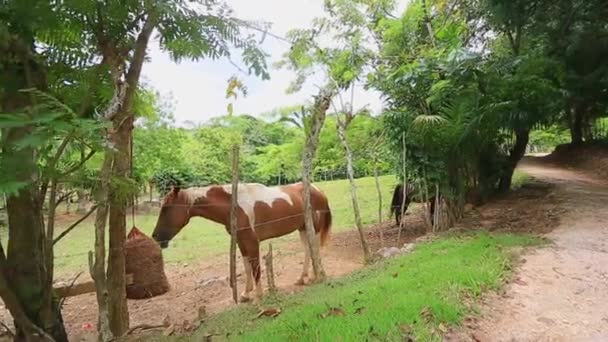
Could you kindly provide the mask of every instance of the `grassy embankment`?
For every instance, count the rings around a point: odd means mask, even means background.
[[[256,341],[402,341],[407,335],[417,341],[429,341],[440,340],[441,333],[449,326],[458,325],[466,314],[471,312],[470,302],[485,290],[499,288],[510,269],[512,261],[511,249],[515,247],[537,245],[541,240],[531,236],[503,234],[492,235],[478,232],[462,236],[447,236],[431,242],[419,244],[411,254],[379,263],[340,279],[333,280],[326,284],[312,286],[295,295],[284,297],[267,298],[264,305],[281,309],[281,313],[275,318],[264,317],[258,318],[256,307],[249,305],[242,305],[209,318],[193,336],[174,337],[168,340],[203,341],[205,336],[213,335],[213,340]]]

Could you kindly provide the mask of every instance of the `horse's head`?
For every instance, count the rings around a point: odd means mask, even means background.
[[[160,213],[152,236],[159,244],[162,249],[168,247],[169,241],[189,222],[190,216],[189,212],[190,204],[185,196],[179,187],[173,187],[169,193],[165,197],[162,203]]]

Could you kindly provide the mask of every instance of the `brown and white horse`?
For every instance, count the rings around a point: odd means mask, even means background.
[[[249,301],[255,279],[255,295],[253,299],[258,302],[264,292],[260,280],[260,257],[259,245],[260,241],[285,235],[298,230],[305,254],[302,274],[296,284],[305,285],[310,263],[310,256],[304,221],[303,183],[299,183],[282,186],[270,187],[254,183],[240,183],[238,187],[237,236],[237,243],[243,257],[246,276],[246,289],[241,295],[241,301]],[[215,185],[204,187],[195,187],[184,189],[174,187],[164,198],[156,226],[152,236],[165,249],[170,240],[186,225],[192,217],[199,216],[224,225],[230,235],[231,185]],[[311,201],[315,231],[320,238],[321,246],[325,243],[329,235],[332,218],[327,198],[317,187],[311,186]]]

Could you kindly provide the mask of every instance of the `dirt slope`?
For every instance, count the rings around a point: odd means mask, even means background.
[[[555,191],[566,211],[562,216],[558,227],[546,236],[553,241],[549,246],[535,250],[524,256],[524,263],[516,272],[514,281],[508,285],[504,294],[488,298],[478,321],[467,321],[468,329],[448,339],[454,341],[608,341],[608,185],[593,176],[549,165],[531,158],[523,161],[519,168],[535,178],[555,185]]]

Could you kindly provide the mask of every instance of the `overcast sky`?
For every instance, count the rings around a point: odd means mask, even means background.
[[[310,84],[296,94],[286,95],[286,90],[294,75],[291,71],[274,69],[272,65],[289,48],[289,44],[268,36],[263,43],[263,48],[270,56],[269,61],[271,80],[262,81],[254,76],[248,76],[241,73],[226,60],[173,63],[168,56],[160,50],[155,42],[151,47],[150,54],[151,61],[145,64],[143,71],[144,81],[150,84],[163,95],[171,95],[175,104],[175,116],[177,123],[181,125],[189,121],[196,123],[204,122],[211,117],[225,115],[228,102],[224,97],[228,78],[235,74],[246,83],[249,92],[247,98],[240,98],[234,103],[235,112],[256,115],[278,107],[299,104],[311,98],[316,92],[314,85]],[[284,37],[287,31],[293,28],[309,28],[312,18],[323,15],[323,0],[230,0],[230,4],[238,18],[268,21],[273,23],[271,32]],[[367,92],[358,87],[355,101],[355,108],[367,105],[376,113],[381,109],[381,101],[377,92]]]

